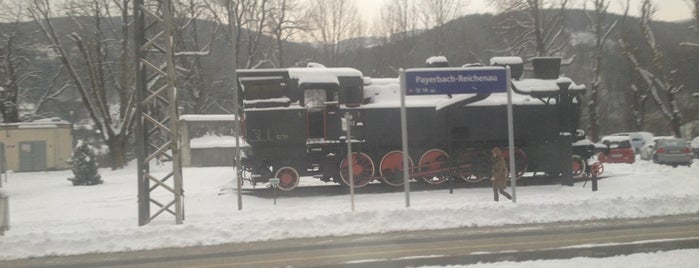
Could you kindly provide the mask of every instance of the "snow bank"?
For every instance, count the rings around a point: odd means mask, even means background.
[[[204,135],[204,136],[190,139],[190,148],[236,148],[236,136],[230,136]],[[238,142],[241,147],[248,147],[250,146],[243,138],[238,138]]]
[[[557,185],[528,186],[516,188],[518,203],[492,202],[492,192],[489,187],[456,189],[452,195],[446,190],[411,192],[411,208],[404,208],[404,192],[365,194],[356,195],[356,212],[351,213],[349,195],[291,197],[281,194],[275,207],[272,199],[247,194],[243,196],[243,210],[238,212],[232,178],[235,171],[230,167],[184,169],[186,220],[183,225],[175,225],[172,215],[161,215],[150,225],[137,227],[136,184],[135,162],[123,170],[100,169],[105,184],[88,187],[74,187],[64,179],[70,176],[70,171],[18,173],[11,176],[3,191],[10,196],[11,228],[0,241],[0,259],[9,259],[100,252],[111,252],[169,247],[180,247],[304,237],[335,236],[384,232],[565,221],[628,218],[695,213],[699,212],[699,160],[691,167],[672,168],[640,160],[633,164],[605,164],[605,175],[612,176],[599,181],[599,191],[594,192],[578,183],[573,187]],[[301,187],[316,187],[321,194],[326,185],[314,178],[302,178]],[[152,166],[152,172],[166,171],[168,166]]]

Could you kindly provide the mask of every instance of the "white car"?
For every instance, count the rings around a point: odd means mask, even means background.
[[[609,135],[611,136],[628,136],[630,140],[632,146],[636,154],[639,154],[643,146],[653,142],[654,136],[652,133],[648,132],[627,132],[623,133],[617,133]]]

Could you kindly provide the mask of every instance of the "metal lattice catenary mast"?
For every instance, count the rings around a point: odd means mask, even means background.
[[[182,174],[178,125],[178,117],[174,55],[174,22],[171,0],[135,0],[134,4],[136,61],[136,130],[138,167],[138,200],[139,226],[146,225],[164,212],[174,215],[176,224],[181,224],[184,219],[184,207],[182,183]],[[172,169],[159,167],[157,171],[151,169],[150,164],[165,160],[172,164]]]

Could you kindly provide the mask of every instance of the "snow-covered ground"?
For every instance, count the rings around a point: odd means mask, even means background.
[[[458,266],[445,266],[451,268],[461,267],[466,268],[525,268],[529,267],[546,268],[557,268],[561,267],[574,268],[602,267],[613,268],[623,268],[627,267],[644,268],[666,267],[681,268],[692,268],[697,266],[697,256],[699,256],[699,249],[686,249],[682,250],[676,250],[664,252],[645,253],[641,253],[603,258],[596,258],[580,257],[563,260],[538,260],[518,262],[506,261],[494,263],[480,263],[472,265]]]
[[[42,256],[66,255],[93,252],[111,252],[168,247],[180,247],[288,238],[359,234],[380,232],[529,223],[657,216],[699,212],[699,160],[690,167],[670,167],[639,160],[634,164],[605,164],[605,175],[612,176],[599,181],[599,191],[592,193],[589,182],[585,188],[579,182],[573,187],[555,185],[517,187],[517,203],[492,201],[492,190],[488,188],[456,188],[453,195],[444,190],[411,192],[411,208],[405,208],[405,194],[401,191],[389,193],[366,193],[355,195],[356,211],[352,213],[349,195],[313,195],[301,197],[280,197],[275,206],[272,199],[249,194],[243,195],[243,210],[238,211],[232,178],[234,173],[231,167],[184,168],[185,210],[185,224],[175,225],[173,215],[161,214],[152,224],[137,227],[137,198],[135,163],[123,170],[100,169],[104,185],[75,187],[65,179],[72,175],[70,171],[64,171],[11,174],[1,191],[10,197],[11,227],[0,240],[0,260]],[[316,186],[322,192],[323,183],[311,178],[303,178],[301,187]]]

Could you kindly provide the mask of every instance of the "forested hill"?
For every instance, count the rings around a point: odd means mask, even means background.
[[[398,68],[422,67],[427,57],[435,55],[447,56],[451,66],[460,66],[466,63],[488,63],[489,57],[508,55],[506,43],[502,35],[495,29],[500,20],[498,16],[486,14],[464,16],[451,21],[439,28],[420,31],[402,38],[383,38],[359,39],[343,42],[339,55],[330,62],[326,58],[321,46],[308,42],[283,42],[284,57],[283,61],[272,57],[276,41],[272,36],[262,36],[256,50],[249,47],[250,35],[246,30],[241,34],[238,52],[238,65],[264,68],[298,66],[310,61],[318,62],[329,66],[354,67],[371,77],[396,77]],[[229,97],[226,84],[230,82],[231,65],[230,60],[231,50],[225,38],[220,37],[221,30],[211,39],[213,23],[204,21],[197,21],[198,27],[196,33],[188,29],[181,31],[178,50],[189,50],[195,47],[204,47],[209,40],[213,40],[209,55],[197,59],[199,67],[196,73],[184,74],[179,87],[186,113],[220,113],[230,109],[231,102],[220,101],[217,105],[194,105],[192,89],[209,87],[212,99],[224,100]],[[609,14],[608,22],[619,21],[607,43],[602,91],[600,93],[601,133],[632,130],[632,120],[628,110],[632,72],[617,43],[618,33],[627,32],[633,45],[643,45],[637,18],[630,18],[622,25],[622,16]],[[664,62],[668,70],[675,70],[673,77],[677,83],[685,84],[685,88],[678,99],[685,123],[697,119],[699,108],[696,98],[689,97],[699,86],[699,78],[696,74],[699,66],[699,49],[680,46],[681,42],[689,41],[698,42],[699,35],[688,29],[692,22],[679,23],[653,22],[652,26],[658,45],[664,53]],[[31,108],[31,103],[41,96],[41,90],[29,90],[49,87],[53,83],[68,83],[69,79],[64,71],[58,74],[61,64],[35,21],[20,22],[16,31],[15,52],[27,58],[23,71],[41,74],[21,86],[27,91],[21,101]],[[563,57],[576,59],[568,66],[564,67],[563,73],[578,83],[587,84],[591,81],[591,59],[594,38],[588,30],[590,22],[584,11],[574,10],[568,12],[565,25],[569,40],[568,46],[563,53]],[[61,97],[44,105],[38,113],[45,116],[58,116],[66,118],[69,111],[76,108],[64,103],[79,100],[76,91],[67,90]],[[72,58],[80,56],[73,41],[66,36],[72,32],[79,31],[73,18],[56,18],[52,22]],[[669,134],[666,124],[652,101],[647,101],[647,130],[662,134]],[[104,30],[105,42],[109,48],[107,57],[117,63],[118,53],[118,39],[113,32]],[[440,45],[443,49],[438,51],[435,37],[438,29],[445,33]],[[4,33],[13,32],[11,23],[0,24],[0,31]],[[119,19],[114,18],[109,22],[118,26]],[[186,60],[179,60],[180,64],[192,64]],[[200,41],[196,46],[192,43],[195,39]],[[89,18],[78,18],[82,20],[89,21]]]

